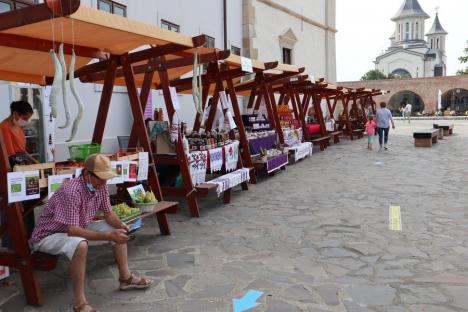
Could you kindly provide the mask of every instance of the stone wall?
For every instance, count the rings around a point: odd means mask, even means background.
[[[442,94],[443,94],[453,89],[468,89],[468,76],[448,76],[446,77],[416,78],[409,79],[393,80],[354,81],[337,82],[339,86],[343,86],[355,88],[363,87],[370,88],[374,88],[384,90],[391,90],[388,94],[375,97],[375,101],[378,102],[382,101],[389,102],[392,96],[402,91],[411,91],[419,95],[424,103],[425,111],[431,113],[437,111],[438,90],[441,90]]]

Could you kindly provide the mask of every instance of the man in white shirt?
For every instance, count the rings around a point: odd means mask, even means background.
[[[411,114],[412,110],[412,105],[409,103],[407,103],[404,109],[405,120],[408,119],[408,123],[410,123]]]

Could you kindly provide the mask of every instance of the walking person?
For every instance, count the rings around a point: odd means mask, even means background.
[[[408,119],[408,123],[410,123],[411,116],[412,110],[412,105],[409,103],[407,103],[404,109],[404,117],[406,121],[406,117]]]
[[[395,129],[395,127],[391,112],[386,106],[386,102],[381,102],[379,111],[377,109],[376,118],[377,132],[379,136],[379,144],[380,146],[379,151],[382,151],[382,146],[386,150],[388,150],[387,146],[390,123],[392,124],[392,128]]]
[[[372,151],[373,140],[374,138],[376,126],[373,115],[368,116],[368,120],[365,125],[366,133],[367,131],[368,141],[368,149]]]

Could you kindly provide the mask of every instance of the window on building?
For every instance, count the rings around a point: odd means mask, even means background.
[[[430,43],[431,41],[431,49],[433,49],[433,40],[432,37]]]
[[[111,0],[98,0],[98,9],[106,12],[118,15],[125,17],[127,16],[127,10],[126,6]]]
[[[408,21],[405,26],[405,40],[409,40],[410,38],[410,25]]]
[[[215,38],[211,37],[207,35],[204,36],[206,36],[206,40],[204,46],[204,47],[209,48],[215,48]]]
[[[32,4],[36,4],[37,2],[37,0],[32,1],[28,1],[8,0],[0,0],[0,13],[9,12],[7,11],[16,10],[25,7],[26,7]]]
[[[419,39],[419,24],[417,21],[415,25],[415,30],[416,34],[415,39]]]
[[[170,31],[177,32],[179,33],[180,31],[180,26],[174,23],[170,22],[166,20],[161,20],[161,28],[166,29]]]
[[[241,56],[241,49],[238,47],[231,45],[231,53],[235,55]]]
[[[440,48],[439,38],[437,38],[437,46],[436,44],[437,49],[441,49]]]
[[[443,67],[441,66],[436,66],[434,69],[434,75],[435,77],[442,76],[443,76]]]
[[[287,48],[283,48],[282,55],[283,53],[282,62],[284,64],[292,64],[292,49]]]

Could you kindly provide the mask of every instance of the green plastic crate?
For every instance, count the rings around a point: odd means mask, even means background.
[[[101,144],[81,144],[79,145],[73,145],[69,146],[69,149],[70,159],[74,161],[84,160],[91,154],[100,153],[101,148]]]

